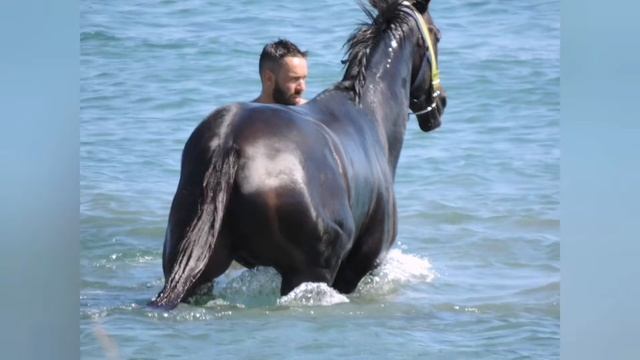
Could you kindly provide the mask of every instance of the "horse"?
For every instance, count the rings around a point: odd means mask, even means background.
[[[198,289],[212,286],[214,279],[223,274],[234,260],[247,268],[266,266],[275,268],[282,277],[280,292],[284,296],[303,282],[322,282],[345,294],[353,292],[362,278],[380,264],[395,240],[397,233],[397,211],[393,184],[410,110],[415,114],[421,131],[428,132],[439,127],[446,104],[446,94],[440,83],[437,62],[437,45],[440,35],[428,10],[430,0],[369,0],[370,7],[360,5],[370,22],[359,25],[347,40],[346,67],[343,79],[303,105],[295,106],[249,103],[234,103],[216,109],[195,128],[184,146],[179,183],[171,205],[163,250],[164,287],[151,302],[152,306],[171,309],[198,293]]]

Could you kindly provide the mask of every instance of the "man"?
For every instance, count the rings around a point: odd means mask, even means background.
[[[299,49],[296,45],[289,41],[284,39],[279,39],[278,41],[265,45],[259,59],[259,71],[261,79],[262,87],[260,96],[254,100],[254,102],[270,104],[275,103],[287,105],[300,105],[307,101],[301,97],[306,88],[306,81],[308,73],[307,60],[307,52]]]

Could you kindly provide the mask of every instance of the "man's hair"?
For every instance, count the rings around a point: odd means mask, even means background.
[[[307,51],[302,51],[293,43],[285,39],[279,39],[276,41],[265,45],[259,59],[259,72],[261,76],[266,69],[276,73],[278,70],[282,60],[286,57],[298,57],[307,58]]]

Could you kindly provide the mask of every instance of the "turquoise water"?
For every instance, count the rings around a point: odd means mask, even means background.
[[[441,76],[449,96],[442,127],[433,133],[423,134],[411,117],[397,173],[396,188],[399,210],[399,240],[383,267],[364,279],[355,293],[346,297],[320,285],[306,284],[285,298],[278,297],[279,277],[270,268],[246,271],[236,265],[215,284],[214,298],[205,298],[193,305],[182,304],[172,312],[153,311],[144,306],[162,287],[161,250],[170,203],[177,184],[182,146],[193,129],[215,107],[258,96],[257,61],[263,44],[286,36],[310,52],[309,99],[341,78],[342,44],[364,16],[354,1],[320,0],[309,3],[286,1],[103,1],[86,0],[81,3],[81,251],[81,357],[88,359],[228,358],[259,359],[289,358],[430,359],[559,359],[559,316],[560,263],[559,224],[559,1],[433,1],[431,12],[442,32],[440,47]]]

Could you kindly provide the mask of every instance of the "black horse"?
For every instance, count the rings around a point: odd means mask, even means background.
[[[437,43],[440,35],[428,11],[429,1],[369,0],[376,13],[363,7],[371,22],[360,27],[349,37],[346,71],[342,81],[302,106],[291,106],[239,103],[218,108],[196,128],[188,140],[183,151],[180,180],[170,211],[163,252],[164,288],[150,304],[172,309],[226,271],[234,259],[246,267],[271,266],[282,275],[281,294],[286,294],[303,282],[323,282],[343,293],[351,293],[367,273],[378,266],[395,240],[397,229],[397,215],[393,183],[410,109],[415,113],[421,129],[426,132],[438,127],[447,99],[439,83],[437,60]]]

